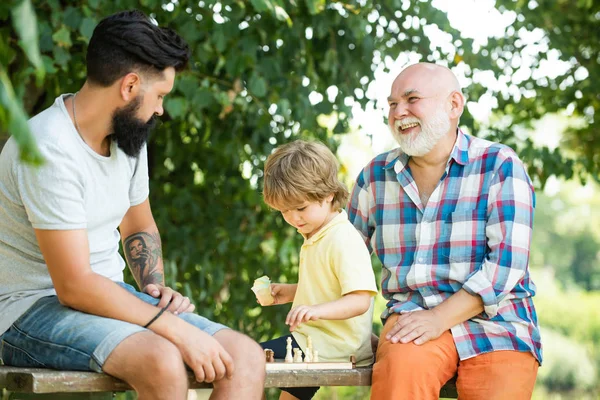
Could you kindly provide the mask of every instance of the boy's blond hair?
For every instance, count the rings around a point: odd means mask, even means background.
[[[347,201],[349,194],[347,188],[338,178],[338,163],[333,153],[323,143],[297,140],[279,147],[267,158],[264,169],[264,185],[263,194],[266,204],[281,211],[285,211],[292,206],[299,205],[305,201],[313,201],[322,202],[327,196],[334,194],[332,205],[334,210],[340,209]]]

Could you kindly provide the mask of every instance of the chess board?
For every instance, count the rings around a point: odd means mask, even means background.
[[[354,368],[353,363],[349,361],[347,362],[310,362],[294,363],[296,362],[287,363],[282,360],[276,359],[276,362],[266,362],[266,370],[269,371],[306,370],[318,370],[341,369],[350,369]]]

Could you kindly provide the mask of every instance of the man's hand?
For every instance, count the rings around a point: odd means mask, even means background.
[[[156,306],[162,308],[171,302],[167,310],[176,315],[186,312],[192,312],[195,310],[195,306],[191,303],[189,298],[184,296],[168,287],[157,284],[147,284],[142,291],[156,298],[160,298],[160,302]]]
[[[423,310],[400,314],[395,324],[387,334],[385,338],[393,343],[408,343],[414,341],[415,344],[420,345],[437,338],[446,330],[443,325],[443,321],[437,314],[434,309],[430,310]]]
[[[300,323],[317,320],[321,318],[318,306],[313,306],[301,305],[291,310],[288,314],[286,318],[286,324],[290,326],[290,331],[293,332]]]
[[[229,354],[216,339],[186,322],[180,320],[183,324],[177,327],[177,338],[174,342],[180,351],[184,361],[193,371],[198,382],[212,382],[220,380],[224,378],[231,378],[234,372],[234,365],[233,360]]]

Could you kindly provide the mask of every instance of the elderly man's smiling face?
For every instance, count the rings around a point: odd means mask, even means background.
[[[430,152],[442,137],[452,132],[453,128],[453,116],[450,112],[452,106],[450,98],[453,92],[460,89],[452,72],[442,67],[430,64],[416,64],[405,69],[394,81],[388,101],[389,106],[388,123],[391,131],[402,151],[411,156],[422,156]]]

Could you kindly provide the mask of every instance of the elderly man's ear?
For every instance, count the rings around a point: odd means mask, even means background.
[[[450,115],[452,119],[458,119],[462,115],[464,108],[464,97],[461,92],[455,91],[451,94],[450,100],[451,102],[451,106]]]

